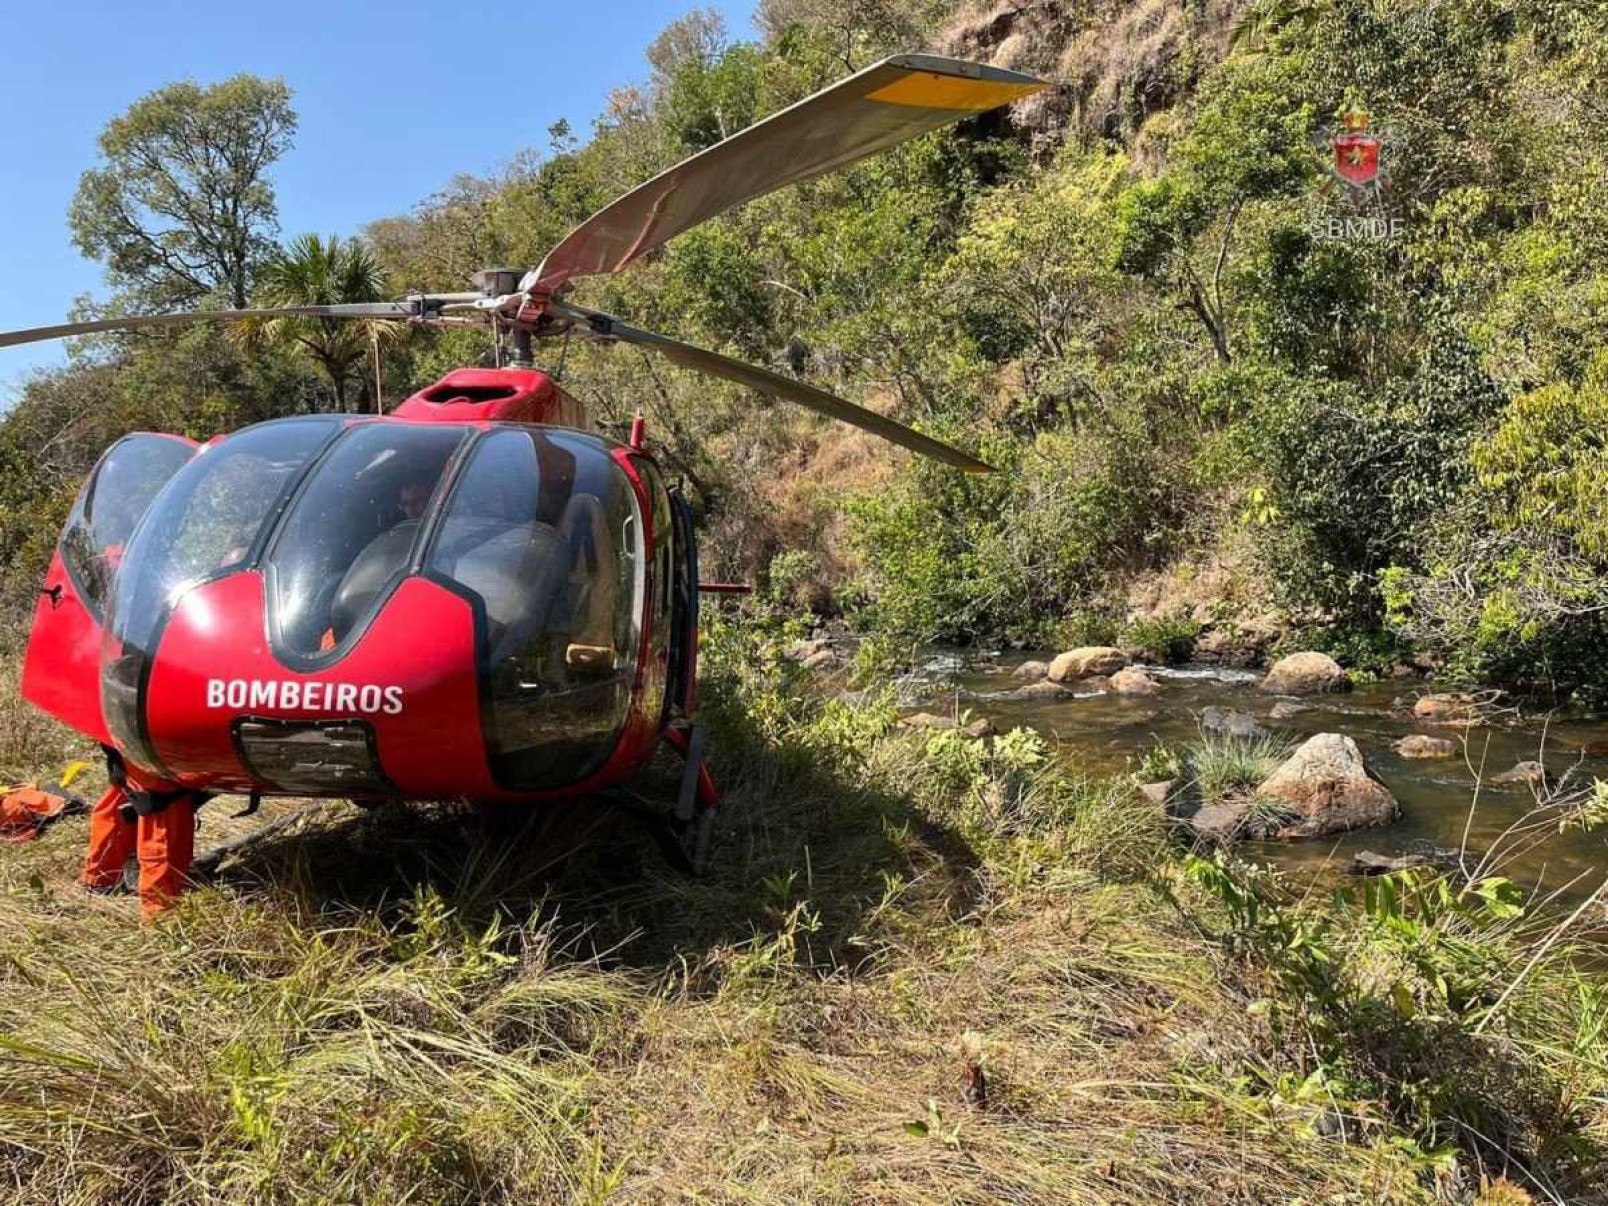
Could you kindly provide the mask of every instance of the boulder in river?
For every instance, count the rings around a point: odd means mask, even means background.
[[[1071,689],[1044,679],[1011,690],[987,694],[979,697],[988,700],[1015,702],[1047,701],[1073,698],[1073,693]]]
[[[1385,874],[1420,867],[1450,868],[1457,865],[1459,853],[1455,850],[1435,848],[1427,851],[1406,853],[1392,856],[1370,851],[1362,851],[1353,855],[1350,870],[1352,874],[1368,876]]]
[[[1389,823],[1399,816],[1399,804],[1389,790],[1369,773],[1354,739],[1340,733],[1319,733],[1308,740],[1255,791],[1255,810],[1266,820],[1258,827],[1274,838],[1316,837]]]
[[[1543,791],[1549,784],[1549,777],[1542,762],[1531,760],[1525,760],[1517,763],[1511,768],[1492,777],[1491,783],[1503,785],[1522,785]]]
[[[1205,707],[1199,718],[1199,726],[1202,732],[1242,738],[1251,738],[1263,735],[1266,731],[1252,715],[1216,706]]]
[[[1470,726],[1480,722],[1478,703],[1472,695],[1460,693],[1442,693],[1426,695],[1418,699],[1413,706],[1413,715],[1419,720],[1432,724],[1451,726]]]
[[[829,638],[812,638],[796,641],[786,650],[784,655],[787,659],[802,663],[823,652],[833,652],[833,641]]]
[[[1210,804],[1180,802],[1175,798],[1169,812],[1184,821],[1197,836],[1210,842],[1230,843],[1245,835],[1252,810],[1247,801],[1227,801]]]
[[[1114,694],[1128,696],[1146,696],[1155,694],[1158,689],[1157,681],[1146,671],[1138,667],[1126,667],[1113,674],[1108,681],[1107,689]]]
[[[1042,680],[1048,675],[1050,667],[1046,661],[1031,660],[1022,663],[1011,671],[1011,677],[1015,679],[1034,681]]]
[[[1275,703],[1269,712],[1268,719],[1277,722],[1285,721],[1310,709],[1308,705],[1291,700],[1280,700]]]
[[[1403,758],[1412,759],[1429,759],[1455,757],[1459,750],[1458,744],[1446,738],[1415,734],[1398,739],[1393,745],[1395,752]]]
[[[1260,685],[1263,690],[1274,694],[1310,695],[1344,690],[1350,684],[1345,672],[1329,655],[1313,651],[1303,651],[1286,656],[1273,665]]]
[[[1113,674],[1128,665],[1129,659],[1122,650],[1108,646],[1090,646],[1077,648],[1060,654],[1049,663],[1048,678],[1057,683],[1073,680]]]
[[[986,718],[979,718],[962,725],[955,717],[926,712],[921,712],[901,719],[899,723],[901,727],[917,730],[940,731],[958,730],[966,737],[977,739],[991,736],[997,731],[991,721]]]

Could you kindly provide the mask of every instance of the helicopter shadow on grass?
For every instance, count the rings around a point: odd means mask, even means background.
[[[542,918],[554,922],[571,957],[658,972],[779,930],[797,905],[810,914],[807,959],[817,967],[853,967],[866,957],[862,934],[891,887],[957,917],[969,910],[978,888],[978,857],[960,833],[924,814],[908,798],[874,789],[828,765],[787,766],[748,732],[734,746],[751,752],[722,761],[718,743],[710,765],[726,792],[707,874],[697,878],[672,864],[645,810],[674,801],[678,764],[660,759],[631,787],[639,807],[596,796],[535,806],[398,804],[351,812],[268,837],[222,868],[215,879],[223,885],[294,893],[308,912],[335,920],[360,911],[406,926],[410,904],[421,893],[435,893],[469,930]]]

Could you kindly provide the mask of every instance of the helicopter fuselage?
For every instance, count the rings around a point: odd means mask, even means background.
[[[262,423],[199,446],[178,437],[136,433],[109,448],[82,489],[47,575],[25,661],[22,691],[31,701],[105,746],[138,783],[167,790],[364,798],[539,800],[593,791],[632,776],[693,704],[697,583],[690,513],[646,451],[584,430],[584,410],[545,374],[529,369],[461,369],[406,400],[389,416],[305,416]]]

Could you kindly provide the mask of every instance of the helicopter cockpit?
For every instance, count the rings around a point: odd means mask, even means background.
[[[186,746],[151,734],[141,709],[151,661],[172,656],[163,631],[186,592],[247,570],[260,572],[264,631],[274,663],[301,675],[333,673],[369,633],[409,579],[422,578],[464,599],[473,609],[484,743],[495,780],[511,790],[542,790],[574,783],[599,768],[612,751],[629,712],[638,659],[646,577],[643,526],[635,491],[607,441],[582,432],[522,425],[469,425],[317,417],[278,420],[242,431],[197,454],[158,496],[134,534],[113,591],[101,690],[107,726],[120,747],[144,765],[184,772],[170,749]],[[220,662],[239,657],[237,632],[214,652]],[[407,649],[386,652],[404,662]]]

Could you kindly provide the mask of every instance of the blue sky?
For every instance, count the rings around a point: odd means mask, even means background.
[[[545,147],[547,126],[562,116],[584,133],[612,86],[646,79],[643,51],[664,24],[699,4],[721,9],[734,37],[751,36],[751,0],[619,0],[597,5],[496,5],[398,0],[382,5],[335,1],[284,0],[271,6],[167,0],[10,5],[0,48],[0,282],[0,330],[62,322],[76,296],[105,292],[99,266],[80,257],[69,236],[65,217],[80,173],[96,160],[95,139],[107,120],[153,89],[184,77],[207,83],[244,71],[288,80],[301,123],[295,146],[275,170],[282,231],[350,234],[371,219],[406,211],[461,172],[489,172],[523,147]],[[0,350],[0,407],[32,368],[65,361],[60,344]]]

